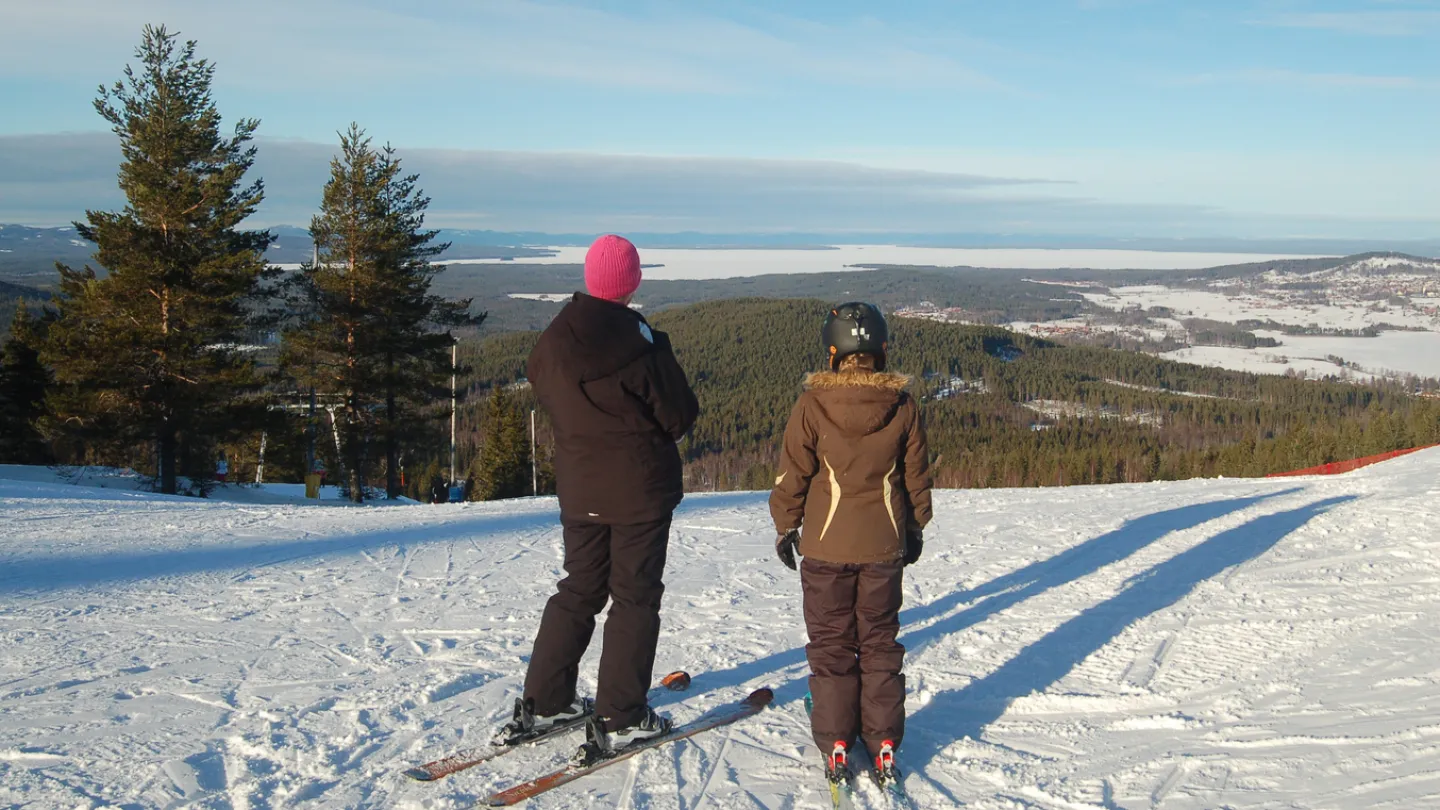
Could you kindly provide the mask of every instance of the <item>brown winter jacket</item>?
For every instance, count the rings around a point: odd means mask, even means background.
[[[803,557],[831,563],[866,563],[897,560],[903,555],[906,531],[924,528],[931,518],[931,480],[926,437],[916,401],[906,390],[910,378],[893,373],[853,372],[820,372],[807,376],[806,388],[793,409],[784,437],[780,473],[770,499],[772,517],[779,533],[803,526],[799,551]]]
[[[627,306],[577,292],[542,334],[527,363],[527,375],[554,428],[556,486],[563,518],[583,522],[624,525],[666,520],[683,498],[682,464],[676,443],[689,432],[698,414],[697,401],[664,333],[652,330],[642,316]]]

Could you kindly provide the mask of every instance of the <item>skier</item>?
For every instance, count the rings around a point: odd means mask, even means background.
[[[604,746],[615,749],[668,732],[671,720],[656,714],[646,702],[660,627],[659,615],[671,517],[682,498],[682,463],[676,444],[692,428],[699,406],[667,338],[628,305],[641,282],[641,265],[635,245],[618,235],[597,238],[587,252],[584,269],[587,294],[577,292],[542,334],[527,363],[527,376],[555,428],[554,469],[563,530],[565,576],[545,607],[514,719],[496,737],[502,743],[591,715],[586,731]],[[604,633],[595,701],[576,696],[579,663],[592,637],[597,614],[612,601]]]
[[[932,517],[927,439],[916,401],[906,390],[910,378],[886,371],[888,329],[882,313],[871,303],[854,302],[838,305],[828,315],[821,330],[830,370],[810,374],[788,421],[783,440],[780,471],[769,501],[777,533],[776,550],[781,561],[794,571],[799,553],[810,679],[812,736],[826,757],[827,777],[836,782],[849,778],[848,753],[858,735],[875,758],[877,778],[895,780],[894,753],[902,741],[905,717],[904,648],[897,640],[903,568],[920,558],[924,527]]]

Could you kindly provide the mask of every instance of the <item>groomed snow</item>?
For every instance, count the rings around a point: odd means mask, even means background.
[[[148,481],[131,470],[97,467],[53,468],[0,464],[0,479],[16,482],[49,483],[60,483],[74,486],[132,492],[138,497],[148,497]],[[232,481],[227,483],[216,483],[208,495],[209,500],[233,503],[268,504],[307,504],[304,484],[282,483],[268,483],[258,484]],[[323,485],[318,489],[319,500],[339,505],[349,505],[335,485]],[[401,496],[396,503],[415,504],[415,500]]]
[[[924,559],[908,570],[901,640],[908,646],[909,730],[900,757],[919,808],[1415,808],[1440,806],[1440,484],[1440,450],[1425,451],[1339,477],[938,492]],[[558,742],[425,786],[402,778],[403,767],[485,740],[516,696],[538,616],[560,570],[560,534],[553,500],[383,508],[222,503],[32,481],[0,481],[0,807],[467,808],[490,792],[563,761],[572,747]],[[828,806],[801,704],[805,672],[797,577],[774,561],[764,493],[692,495],[676,516],[658,673],[684,667],[696,675],[690,693],[660,695],[656,706],[683,721],[763,684],[776,689],[777,705],[758,718],[641,756],[531,802],[529,807],[804,808]],[[593,690],[593,650],[581,682]],[[885,806],[867,789],[864,805]]]

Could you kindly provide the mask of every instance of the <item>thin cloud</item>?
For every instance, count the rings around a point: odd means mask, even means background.
[[[432,224],[524,230],[591,229],[606,221],[671,222],[722,229],[783,229],[825,226],[849,228],[883,220],[885,227],[903,226],[908,220],[934,221],[985,207],[1045,207],[1046,200],[1000,199],[997,190],[1043,187],[1055,182],[1044,179],[878,168],[842,162],[428,149],[400,149],[405,168],[418,174],[431,203]],[[124,205],[114,178],[120,154],[113,134],[85,134],[0,137],[0,221],[52,224],[80,217],[86,209],[111,209]],[[336,146],[301,141],[261,139],[255,173],[266,180],[267,197],[257,217],[267,224],[305,224],[314,215]]]
[[[390,88],[407,86],[420,78],[461,84],[519,78],[646,91],[710,94],[762,94],[788,82],[898,89],[1003,89],[999,81],[941,51],[842,25],[780,24],[765,30],[727,19],[661,6],[646,15],[624,14],[586,5],[513,0],[419,4],[379,3],[360,5],[333,0],[253,0],[242,9],[169,0],[49,0],[20,5],[0,28],[0,75],[116,76],[145,23],[162,22],[201,44],[201,53],[221,64],[220,81],[252,87],[292,86],[308,82],[343,88],[359,82]],[[281,57],[256,60],[256,44]],[[67,48],[56,49],[54,36],[63,30]]]
[[[747,233],[1029,233],[1137,237],[1266,237],[1281,233],[1322,231],[1334,235],[1414,235],[1425,227],[1393,218],[1374,219],[1242,214],[1213,206],[1103,202],[1074,184],[1030,177],[882,168],[846,162],[424,149],[398,149],[406,170],[418,173],[423,190],[433,200],[426,222],[434,227],[586,234],[614,229],[656,232]],[[114,210],[124,205],[114,176],[120,155],[113,134],[0,136],[0,222],[53,226],[83,217],[85,209]],[[306,225],[317,209],[335,145],[261,138],[256,173],[266,180],[267,200],[248,226]]]
[[[1409,90],[1440,90],[1440,79],[1430,79],[1408,76],[1378,75],[1343,73],[1315,73],[1282,69],[1255,69],[1201,74],[1174,80],[1171,84],[1189,86],[1223,84],[1279,85],[1320,89]]]
[[[1260,20],[1255,24],[1275,27],[1326,30],[1350,34],[1385,37],[1401,37],[1422,36],[1440,31],[1440,10],[1401,10],[1336,12],[1286,13]]]

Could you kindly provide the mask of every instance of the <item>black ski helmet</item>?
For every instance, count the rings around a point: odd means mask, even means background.
[[[876,359],[876,371],[884,371],[888,341],[888,328],[884,317],[879,308],[867,302],[847,302],[834,307],[826,317],[822,330],[822,337],[830,370],[838,370],[841,359],[851,354],[864,353],[873,355]]]

